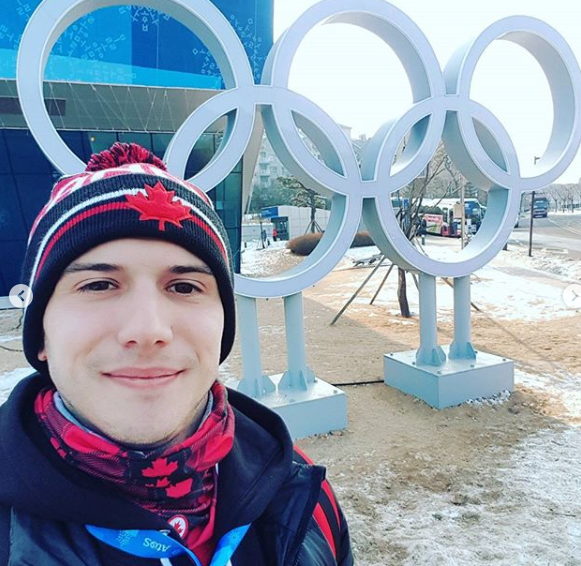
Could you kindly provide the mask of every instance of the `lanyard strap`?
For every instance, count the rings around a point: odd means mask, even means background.
[[[153,530],[124,530],[110,529],[89,525],[84,526],[90,534],[102,542],[120,550],[138,557],[158,559],[166,558],[170,559],[180,555],[186,554],[193,560],[196,566],[202,566],[197,556],[190,550],[176,540],[161,532]],[[223,535],[218,543],[213,557],[209,566],[227,566],[231,558],[249,529],[250,525],[246,525],[236,528]]]

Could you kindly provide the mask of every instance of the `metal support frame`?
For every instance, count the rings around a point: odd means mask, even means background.
[[[446,356],[443,350],[438,344],[437,335],[436,278],[430,275],[423,273],[419,273],[419,297],[420,319],[420,347],[416,353],[416,365],[440,366],[446,362]]]
[[[421,273],[419,277],[421,347],[417,352],[411,351],[391,353],[384,356],[384,380],[386,384],[408,394],[414,395],[437,409],[442,409],[462,403],[470,399],[489,397],[504,391],[512,391],[514,387],[514,363],[508,359],[483,352],[477,353],[471,344],[470,310],[470,276],[461,277],[454,279],[454,342],[449,346],[440,347],[437,343],[436,294],[436,282],[434,278]]]
[[[347,424],[347,403],[345,393],[336,387],[317,378],[307,364],[304,335],[303,296],[301,292],[284,298],[288,369],[282,374],[268,376],[263,374],[261,359],[257,303],[255,298],[237,295],[237,304],[242,355],[243,375],[242,380],[231,379],[226,382],[228,386],[254,398],[280,415],[284,420],[293,438],[298,438],[345,428]]]
[[[262,369],[259,331],[256,299],[237,295],[237,301],[242,355],[243,377],[238,385],[237,390],[259,400],[265,395],[274,392],[276,388],[271,379],[263,373]]]
[[[304,333],[304,321],[303,300],[302,293],[297,293],[284,298],[285,322],[286,336],[288,369],[284,373],[279,385],[279,388],[290,390],[295,389],[305,391],[316,381],[313,371],[307,366]]]
[[[449,354],[449,359],[476,359],[476,353],[471,341],[471,309],[470,286],[470,276],[466,276],[454,279],[454,339],[450,347]]]

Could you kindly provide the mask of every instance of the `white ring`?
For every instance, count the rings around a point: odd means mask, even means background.
[[[522,192],[542,189],[558,179],[568,168],[575,156],[581,140],[581,71],[572,50],[561,35],[547,24],[537,19],[523,16],[513,16],[496,22],[487,28],[470,44],[458,50],[451,59],[445,70],[446,81],[449,94],[458,94],[458,101],[465,103],[458,110],[458,133],[462,138],[464,146],[456,157],[460,169],[466,159],[471,160],[488,182],[488,186],[509,187],[514,190]],[[535,176],[525,178],[521,177],[518,165],[507,172],[496,164],[478,138],[470,111],[470,92],[473,75],[478,61],[487,47],[496,39],[509,40],[528,50],[542,67],[551,88],[554,110],[554,126],[547,149],[536,166],[543,172]],[[493,124],[485,124],[490,129]]]
[[[124,0],[52,0],[42,2],[33,13],[22,36],[17,59],[16,83],[23,114],[30,130],[43,152],[58,170],[65,174],[73,174],[83,171],[86,166],[62,140],[51,121],[44,103],[43,90],[44,68],[53,45],[68,26],[81,17],[100,8],[127,4]],[[246,87],[254,84],[251,68],[242,43],[227,20],[209,0],[140,0],[138,4],[162,11],[184,24],[206,44],[216,60],[227,88]]]

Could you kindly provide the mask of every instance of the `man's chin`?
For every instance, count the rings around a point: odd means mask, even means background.
[[[117,430],[106,435],[117,444],[127,449],[144,451],[172,445],[182,440],[182,435],[166,431],[153,431],[149,430],[147,435],[143,435],[143,430],[137,431],[136,432],[132,426],[131,430],[127,430],[121,431]]]

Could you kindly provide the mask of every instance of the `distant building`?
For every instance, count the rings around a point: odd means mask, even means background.
[[[260,148],[252,182],[252,191],[257,190],[264,189],[270,186],[280,177],[289,177],[290,173],[282,164],[276,155],[266,135],[263,135],[262,143]]]
[[[280,177],[288,177],[292,176],[276,155],[266,135],[264,133],[252,181],[252,190],[259,190],[267,188],[273,184]],[[300,134],[311,153],[321,161],[323,160],[319,152],[310,139]],[[357,144],[351,139],[351,127],[341,125],[341,127],[353,144],[358,158],[359,148]],[[358,144],[360,140],[356,140]]]

